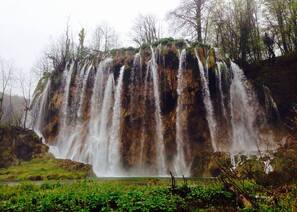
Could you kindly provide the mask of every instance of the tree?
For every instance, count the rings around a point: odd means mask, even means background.
[[[27,119],[28,115],[28,113],[30,110],[31,99],[32,83],[31,78],[27,79],[26,77],[25,79],[25,75],[24,73],[19,75],[21,76],[18,78],[22,92],[24,112],[23,119],[23,128],[26,128]]]
[[[106,23],[101,23],[103,24],[98,25],[95,30],[93,35],[92,42],[93,42],[92,47],[91,45],[92,50],[99,52],[102,51],[106,52],[112,49],[113,48],[117,48],[119,45],[119,37],[115,30],[110,26]]]
[[[176,25],[176,30],[183,30],[194,39],[195,38],[198,42],[202,43],[203,40],[202,35],[203,31],[203,27],[205,23],[205,19],[204,15],[206,14],[206,10],[208,9],[207,4],[211,1],[209,0],[182,0],[178,8],[177,8],[169,13],[169,19],[173,20],[174,24],[175,27]],[[206,20],[207,22],[207,17]]]
[[[84,28],[82,28],[79,33],[78,38],[79,36],[79,41],[77,53],[77,58],[81,59],[85,57],[87,55],[88,51],[89,50],[85,47],[84,42],[85,44],[86,33]]]
[[[262,45],[261,29],[260,22],[258,17],[260,12],[261,5],[259,1],[253,0],[235,0],[225,1],[215,0],[209,18],[209,41],[221,49],[224,53],[228,53],[231,58],[242,64],[249,62],[253,62],[262,59],[263,43]]]
[[[8,87],[10,80],[11,82],[13,71],[13,66],[10,62],[3,60],[5,59],[0,58],[0,90],[0,121],[1,121],[3,114],[3,103],[4,97],[6,90]]]
[[[264,0],[264,11],[263,11],[266,21],[266,26],[267,30],[269,30],[271,34],[275,35],[277,41],[276,42],[279,48],[283,54],[286,54],[293,51],[297,46],[297,0]]]
[[[151,44],[155,42],[160,39],[161,34],[161,30],[156,17],[152,15],[139,15],[136,19],[133,27],[132,28],[131,32],[133,39],[133,41],[137,43],[140,46],[145,43],[147,44]]]
[[[73,41],[74,40],[70,38],[70,28],[69,21],[66,26],[66,28],[65,33],[60,36],[58,40],[52,42],[48,49],[48,50],[45,51],[45,57],[50,61],[51,61],[53,69],[57,70],[60,65],[65,63],[71,59],[75,58],[75,45]]]

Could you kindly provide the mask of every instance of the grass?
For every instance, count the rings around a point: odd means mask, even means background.
[[[5,169],[0,169],[0,181],[23,181],[30,180],[34,181],[47,180],[65,180],[82,179],[86,178],[89,174],[89,172],[84,170],[73,170],[65,169],[62,165],[62,161],[53,158],[49,156],[47,156],[40,158],[36,158],[30,161],[26,162],[21,162],[19,165],[11,166]]]
[[[223,184],[217,180],[189,179],[186,185],[181,178],[177,180],[177,187],[171,189],[171,182],[169,178],[106,178],[94,179],[63,181],[53,180],[55,181],[29,182],[22,182],[15,184],[0,184],[0,211],[115,211],[210,211],[239,211],[239,207],[244,211],[291,211],[297,196],[297,187],[295,186],[288,192],[284,194],[278,194],[278,200],[277,204],[273,201],[269,194],[272,190],[268,192],[251,181],[247,181],[245,186],[250,195],[261,197],[257,201],[258,206],[257,210],[250,208],[246,208],[238,202],[238,197],[235,193],[225,189]]]
[[[131,180],[125,181],[128,183],[122,183],[126,180],[95,181],[93,180],[86,180],[82,181],[67,184],[58,182],[50,183],[49,182],[39,185],[28,183],[24,183],[14,186],[4,185],[0,186],[0,211],[111,211],[115,210],[124,211],[169,211],[193,209],[194,207],[209,208],[230,207],[235,205],[234,194],[222,190],[221,184],[214,183],[205,185],[192,185],[190,190],[181,186],[172,192],[169,186],[162,183],[154,185],[148,184],[133,184]]]

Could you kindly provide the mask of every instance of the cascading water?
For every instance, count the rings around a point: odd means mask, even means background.
[[[225,96],[223,92],[222,83],[222,70],[221,68],[222,64],[221,62],[217,62],[217,66],[216,73],[218,85],[217,85],[219,90],[220,98],[220,102],[223,114],[223,117],[226,119],[224,120],[228,120],[227,117],[227,111],[225,105]]]
[[[79,100],[80,98],[79,105],[77,115],[77,116],[80,121],[83,117],[83,115],[85,99],[87,84],[89,77],[90,72],[92,68],[92,65],[90,65],[87,70],[83,78],[82,87],[81,94],[80,92],[80,96]]]
[[[103,102],[102,101],[101,119],[99,127],[99,136],[97,137],[93,137],[96,138],[92,141],[93,153],[92,157],[93,159],[92,164],[94,164],[93,167],[94,172],[99,176],[110,175],[109,164],[109,141],[111,136],[109,132],[110,132],[111,128],[110,119],[112,113],[113,105],[114,79],[113,74],[109,74],[108,80],[106,84],[106,89],[105,87]]]
[[[260,118],[263,114],[253,90],[245,78],[243,71],[232,62],[230,69],[222,62],[218,62],[216,66],[210,66],[209,78],[207,64],[205,69],[196,50],[194,56],[184,50],[179,54],[179,64],[171,61],[176,56],[162,56],[160,49],[157,59],[153,48],[151,48],[151,59],[142,62],[143,58],[147,59],[146,52],[136,54],[133,59],[122,60],[104,59],[99,63],[87,58],[83,63],[77,62],[68,63],[64,71],[49,79],[42,93],[36,97],[34,111],[39,114],[35,122],[35,130],[41,133],[45,132],[45,138],[53,127],[59,127],[54,139],[49,143],[51,151],[56,157],[69,159],[93,165],[94,173],[98,176],[167,176],[170,170],[177,176],[190,176],[196,163],[196,158],[199,158],[200,150],[194,149],[210,140],[213,151],[224,151],[231,154],[233,165],[237,166],[241,154],[254,155],[265,149],[260,145],[263,141],[263,131],[267,134],[268,130],[262,130],[266,118]],[[266,90],[266,103],[273,107],[270,93]],[[191,58],[198,62],[198,74],[190,67],[194,64]],[[216,89],[212,89],[212,79],[215,70]],[[52,115],[56,117],[52,124],[49,120]],[[206,111],[206,118],[202,117],[203,111]],[[202,101],[197,100],[202,95]],[[57,81],[61,82],[59,87]]]
[[[121,159],[120,155],[121,129],[121,122],[122,120],[121,115],[122,112],[121,107],[122,109],[121,101],[123,89],[123,81],[125,66],[123,66],[120,71],[120,73],[117,84],[115,92],[115,100],[113,108],[112,125],[112,130],[111,139],[108,152],[109,152],[109,158],[108,158],[110,174],[111,173],[118,175],[121,174]]]
[[[61,158],[65,158],[67,157],[67,153],[70,147],[70,143],[69,141],[65,142],[66,139],[69,135],[70,131],[68,127],[69,104],[70,94],[71,82],[74,69],[74,63],[73,61],[70,65],[69,70],[68,69],[68,64],[66,64],[65,69],[63,73],[63,81],[65,81],[64,91],[63,102],[62,101],[61,115],[59,133],[57,137],[56,149],[57,149],[56,157]]]
[[[39,111],[38,113],[37,120],[33,127],[34,131],[37,132],[38,135],[42,135],[42,131],[41,133],[43,127],[44,121],[45,109],[47,105],[47,102],[49,97],[49,93],[50,89],[51,81],[49,78],[46,84],[46,88],[45,86],[44,90],[40,96],[41,100],[39,107]]]
[[[183,120],[183,118],[187,118],[188,114],[183,114],[183,110],[182,105],[183,94],[186,88],[186,85],[183,78],[184,65],[186,61],[186,51],[187,50],[183,49],[180,55],[179,64],[177,84],[177,91],[178,97],[176,111],[176,138],[177,152],[174,161],[174,167],[175,173],[178,177],[183,175],[187,177],[191,176],[190,175],[190,168],[187,164],[185,157],[185,148],[187,148],[188,136],[185,132],[187,130],[187,126],[184,126],[184,123],[188,120]]]
[[[195,54],[198,61],[200,75],[201,79],[203,96],[203,101],[205,106],[206,112],[206,116],[210,133],[210,137],[213,149],[214,152],[218,151],[217,143],[216,138],[217,125],[216,122],[214,115],[214,111],[210,96],[210,93],[208,83],[204,69],[203,65],[199,57],[197,50],[195,48]],[[208,73],[208,69],[206,72]]]
[[[258,103],[252,91],[248,92],[248,90],[245,83],[247,82],[243,72],[235,63],[231,62],[231,69],[233,76],[230,88],[230,103],[231,113],[232,135],[232,142],[230,150],[231,154],[246,154],[255,153],[259,151],[259,134],[258,129],[255,125],[256,120],[256,116],[258,109],[256,108]]]
[[[151,50],[152,56],[150,66],[152,72],[153,84],[153,89],[155,105],[155,110],[156,130],[156,136],[157,142],[156,140],[157,148],[157,166],[158,174],[161,175],[166,175],[167,171],[165,159],[165,151],[163,134],[164,130],[163,125],[161,114],[160,99],[159,78],[158,71],[158,64],[157,66],[154,50],[151,46]]]
[[[279,112],[278,107],[272,96],[270,89],[266,86],[264,85],[263,87],[265,99],[265,107],[266,113],[269,118],[274,118],[278,124],[281,120]]]

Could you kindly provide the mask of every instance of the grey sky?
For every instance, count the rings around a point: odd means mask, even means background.
[[[58,37],[64,30],[68,19],[70,19],[71,27],[75,37],[81,27],[85,27],[90,34],[96,26],[104,21],[113,26],[120,35],[121,41],[127,45],[131,43],[128,36],[130,30],[135,18],[140,14],[153,14],[163,20],[168,11],[178,6],[179,0],[88,0],[0,0],[0,57],[13,60],[15,65],[26,73],[28,73],[38,58],[43,49],[54,39]]]

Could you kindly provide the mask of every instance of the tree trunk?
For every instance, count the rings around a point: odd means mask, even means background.
[[[195,1],[196,7],[196,25],[197,41],[200,43],[202,43],[202,10],[201,12],[202,8],[202,0],[197,0]]]
[[[28,110],[26,107],[25,111],[25,115],[24,119],[23,128],[26,129],[26,125],[27,117]]]

